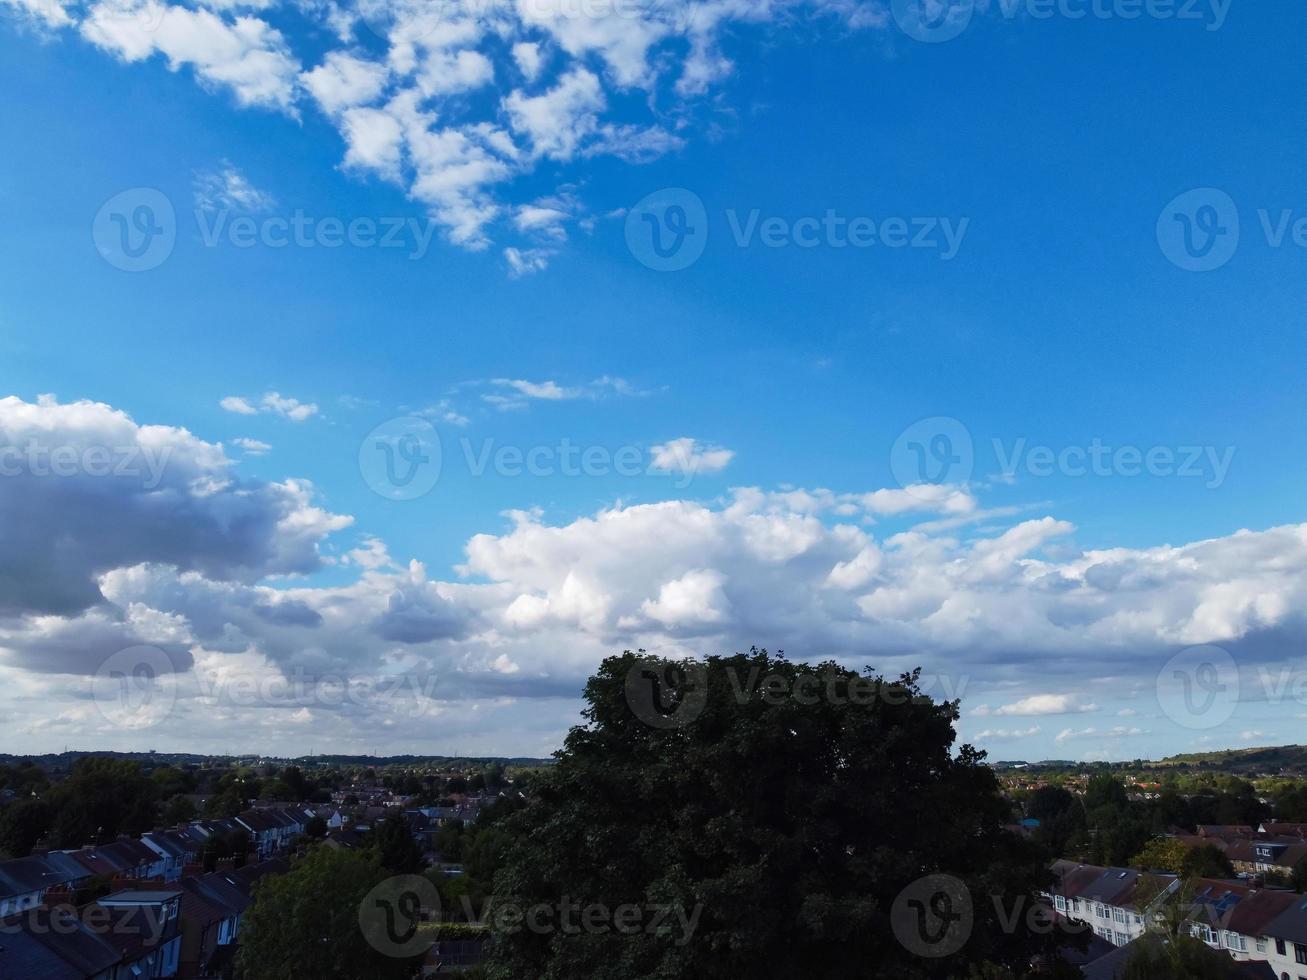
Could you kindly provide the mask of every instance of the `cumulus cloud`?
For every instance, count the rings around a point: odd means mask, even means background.
[[[1082,703],[1078,696],[1067,694],[1041,694],[1032,696],[998,707],[994,713],[1000,715],[1028,716],[1033,715],[1053,715],[1075,713],[1085,713],[1097,710],[1097,705]]]
[[[25,516],[0,525],[0,615],[79,614],[102,600],[98,577],[115,568],[156,561],[218,578],[250,581],[267,576],[311,572],[322,565],[318,547],[328,533],[348,525],[349,519],[318,509],[307,482],[261,483],[236,479],[220,446],[202,441],[183,428],[138,424],[125,413],[95,402],[60,403],[48,395],[31,404],[12,396],[0,400],[0,446],[5,448],[5,478],[0,480],[0,501],[6,514]]]
[[[294,422],[302,422],[306,421],[319,413],[319,406],[314,403],[304,403],[295,398],[284,396],[274,390],[262,396],[256,404],[249,399],[242,396],[227,396],[220,400],[220,407],[229,412],[242,415],[253,415],[261,412],[275,414]]]
[[[883,28],[887,20],[878,0],[638,0],[584,5],[550,0],[463,4],[454,0],[364,0],[279,6],[271,0],[199,0],[191,4],[148,0],[0,0],[46,33],[72,33],[129,64],[161,57],[172,72],[189,71],[203,87],[230,93],[239,106],[272,109],[297,118],[305,106],[318,109],[339,131],[346,171],[393,182],[429,212],[456,245],[475,250],[488,248],[508,217],[506,233],[536,234],[520,200],[505,200],[542,161],[565,162],[605,155],[638,165],[684,147],[696,101],[711,106],[712,90],[736,69],[721,43],[736,27],[786,23],[802,15],[852,29]],[[502,243],[509,274],[519,276],[543,270],[550,254],[537,242]],[[242,200],[241,188],[220,184],[202,194],[207,200]],[[379,51],[357,42],[370,34],[383,40]],[[279,28],[271,25],[267,11],[275,7]]]
[[[0,524],[0,690],[42,691],[42,718],[78,708],[58,679],[37,684],[30,676],[91,674],[109,653],[142,642],[162,649],[185,678],[203,669],[348,678],[436,678],[439,691],[421,696],[425,707],[572,698],[602,656],[630,647],[676,655],[730,651],[759,642],[806,660],[830,658],[889,671],[917,666],[1022,692],[989,713],[1010,718],[1094,711],[1088,699],[1063,692],[1102,673],[1148,688],[1164,659],[1184,644],[1223,643],[1246,663],[1275,662],[1307,638],[1300,610],[1307,604],[1307,526],[1296,525],[1159,548],[1087,550],[1074,547],[1072,527],[1049,516],[1005,526],[939,530],[912,521],[947,514],[961,505],[952,492],[918,499],[906,510],[874,491],[736,488],[717,501],[668,500],[609,508],[555,523],[534,511],[514,512],[506,527],[469,538],[464,562],[447,575],[433,575],[372,536],[335,546],[352,519],[321,508],[308,482],[241,480],[220,446],[175,426],[142,424],[108,404],[0,399],[0,511],[20,517]],[[1135,727],[1064,728],[1057,741],[1126,739],[1148,734]],[[573,386],[532,380],[505,389],[554,401]],[[568,710],[554,703],[549,731],[557,733]],[[368,730],[362,708],[348,730]],[[307,578],[332,561],[331,579]],[[231,724],[257,723],[233,708]]]
[[[1005,741],[1029,738],[1039,734],[1042,729],[1038,726],[1033,726],[1027,729],[1010,730],[1000,729],[986,730],[978,733],[975,737],[975,741],[983,743],[998,741]]]
[[[679,474],[685,476],[719,472],[727,467],[736,454],[732,450],[701,445],[694,438],[682,437],[653,447],[651,468],[657,471]]]

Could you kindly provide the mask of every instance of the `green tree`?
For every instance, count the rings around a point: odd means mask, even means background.
[[[1189,849],[1175,838],[1157,837],[1152,840],[1138,853],[1131,858],[1130,865],[1143,870],[1159,871],[1179,874],[1182,867],[1189,854]]]
[[[1183,877],[1194,877],[1223,879],[1235,877],[1235,870],[1231,862],[1221,850],[1209,843],[1189,850],[1181,864],[1179,872]]]
[[[120,834],[136,835],[151,829],[156,821],[158,792],[155,783],[144,775],[139,765],[133,761],[108,757],[86,756],[77,760],[66,779],[53,787],[46,796],[53,814],[52,841],[54,847],[70,848],[113,840]]]
[[[308,837],[319,840],[325,837],[328,831],[327,822],[320,816],[315,815],[309,819],[305,827],[305,832]]]
[[[1307,892],[1307,856],[1303,856],[1293,865],[1292,872],[1292,886],[1296,892],[1301,893]]]
[[[51,807],[40,799],[24,799],[10,804],[0,811],[0,854],[13,858],[27,856],[38,841],[50,831],[52,820]]]
[[[170,826],[189,822],[197,817],[197,810],[190,797],[178,795],[169,800],[163,809],[163,817],[164,823]]]
[[[369,847],[376,853],[381,864],[395,875],[417,873],[425,867],[423,851],[415,841],[407,822],[400,813],[384,818],[369,835]]]
[[[287,874],[264,877],[256,886],[254,903],[244,915],[237,969],[242,980],[345,980],[407,978],[415,971],[413,961],[388,957],[368,944],[359,926],[360,908],[371,890],[390,876],[371,854],[320,847],[314,848]]]
[[[967,745],[953,751],[958,703],[935,704],[919,690],[916,673],[891,681],[824,663],[813,669],[755,649],[751,654],[708,658],[680,727],[652,727],[633,712],[626,682],[643,664],[632,654],[606,659],[585,689],[587,726],[572,729],[554,765],[538,781],[534,800],[506,822],[513,839],[495,883],[495,904],[519,908],[579,906],[592,910],[657,904],[695,923],[619,932],[590,929],[526,929],[497,926],[486,973],[493,978],[761,978],[798,976],[927,978],[959,976],[986,962],[1028,972],[1033,957],[1062,940],[1032,933],[1021,915],[1005,930],[997,909],[1028,908],[1051,879],[1035,846],[1004,829],[1010,811],[982,754]],[[975,898],[968,941],[951,957],[919,957],[899,942],[890,922],[895,900],[929,874],[950,875]],[[686,670],[686,664],[657,661],[656,670]],[[799,698],[767,695],[777,689],[799,692]]]

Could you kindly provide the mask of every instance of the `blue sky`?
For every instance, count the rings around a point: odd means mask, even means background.
[[[1296,739],[1307,705],[1290,696],[1265,703],[1261,671],[1302,670],[1301,389],[1306,254],[1292,223],[1307,216],[1295,43],[1307,14],[1291,3],[1175,6],[1186,16],[1128,18],[1131,2],[1088,4],[978,3],[956,39],[923,44],[900,28],[905,4],[802,2],[560,6],[558,1],[391,6],[6,0],[0,10],[3,157],[0,161],[0,336],[10,439],[150,441],[141,426],[166,426],[180,462],[178,522],[266,496],[267,538],[156,548],[85,541],[64,572],[98,585],[89,604],[16,600],[0,610],[0,667],[15,679],[0,730],[36,749],[94,741],[121,747],[548,752],[574,716],[578,682],[603,653],[637,645],[675,654],[782,645],[792,656],[894,667],[914,662],[966,684],[963,733],[1002,757],[1120,757]],[[115,727],[84,689],[113,651],[139,643],[164,648],[186,685],[207,671],[435,677],[435,707],[417,723],[299,702],[226,705],[182,695],[162,724]],[[1210,642],[1234,654],[1245,704],[1213,729],[1182,724],[1158,704],[1157,677],[1169,657]],[[389,500],[360,474],[360,449],[378,425],[416,416],[435,428],[443,451],[438,483],[419,500]],[[172,206],[172,252],[142,272],[124,271],[113,255],[114,217],[131,222],[145,187]],[[113,480],[27,476],[7,483],[15,506],[40,498],[50,521],[103,506]],[[1176,207],[1241,232],[1229,261],[1199,273],[1175,263]],[[667,205],[690,203],[700,256],[674,272],[650,260],[648,229],[676,227]],[[975,460],[922,491],[904,472],[939,431],[971,444]],[[264,631],[248,607],[350,608],[356,626],[325,642],[336,621]],[[322,220],[403,228],[396,247],[322,245]],[[234,220],[275,238],[297,213],[313,221],[315,247],[238,247]],[[157,533],[156,497],[125,487],[123,527]],[[42,544],[13,531],[5,577],[30,578]],[[467,462],[505,447],[545,459],[549,474]],[[563,440],[603,462],[582,476],[557,473]],[[875,222],[876,244],[839,247],[853,221]],[[1079,449],[1108,446],[1104,474],[1081,473]],[[1150,467],[1110,453],[1123,446],[1156,454]],[[922,247],[890,247],[895,218]],[[612,472],[625,447],[637,473]],[[224,489],[196,491],[196,472]]]

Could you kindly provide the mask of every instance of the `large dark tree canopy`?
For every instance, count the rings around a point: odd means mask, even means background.
[[[594,907],[594,927],[497,929],[490,972],[494,977],[868,977],[962,977],[982,961],[1027,970],[1036,947],[1052,941],[1031,936],[1025,919],[1045,874],[1032,847],[1004,829],[1010,813],[982,756],[966,745],[954,752],[957,703],[936,703],[921,694],[913,674],[890,682],[828,663],[813,668],[756,650],[747,655],[710,658],[688,672],[698,691],[682,714],[674,696],[652,725],[643,704],[633,710],[626,680],[647,659],[628,654],[607,659],[586,687],[588,725],[573,729],[533,804],[513,818],[514,842],[495,885],[498,907]],[[964,882],[974,907],[975,925],[961,951],[942,959],[909,953],[891,927],[891,908],[902,889],[931,874],[949,874]],[[628,903],[677,909],[655,925],[652,911],[627,935],[604,928],[603,912]],[[999,921],[1016,911],[1016,924],[1005,932]]]

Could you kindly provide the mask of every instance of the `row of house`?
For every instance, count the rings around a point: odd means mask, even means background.
[[[1213,949],[1223,951],[1237,962],[1266,963],[1279,980],[1307,980],[1307,896],[1284,890],[1253,887],[1242,882],[1200,879],[1185,884],[1176,876],[1058,861],[1052,866],[1057,882],[1050,897],[1059,914],[1090,924],[1098,936],[1120,948],[1141,938],[1164,904],[1180,901],[1188,902],[1191,933]]]
[[[96,901],[78,906],[71,901],[71,893],[50,890],[40,906],[0,919],[0,976],[49,980],[142,980],[150,978],[225,976],[237,947],[242,917],[252,902],[253,886],[262,876],[287,872],[288,864],[277,858],[236,869],[226,868],[170,883],[142,880],[115,880],[115,890]]]
[[[1175,834],[1177,840],[1189,847],[1211,845],[1223,852],[1238,872],[1252,876],[1265,876],[1282,881],[1290,878],[1295,867],[1307,857],[1307,824],[1268,822],[1262,824],[1255,829],[1245,825],[1201,825],[1195,835]]]
[[[284,849],[295,836],[303,833],[314,812],[307,808],[287,807],[251,810],[229,819],[199,820],[173,830],[154,831],[137,838],[122,838],[111,843],[72,850],[49,851],[0,863],[0,918],[38,906],[50,888],[78,888],[94,877],[172,881],[181,878],[185,867],[198,862],[217,836],[243,834],[249,837],[251,853],[257,861],[265,860]]]

